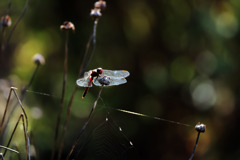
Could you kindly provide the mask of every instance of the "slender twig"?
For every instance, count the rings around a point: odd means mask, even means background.
[[[81,138],[81,137],[85,130],[92,117],[94,112],[96,108],[97,103],[101,94],[103,87],[102,85],[101,87],[96,100],[95,101],[90,113],[87,120],[84,125],[81,129],[79,134],[76,140],[72,146],[72,147],[67,157],[66,156],[66,160],[68,160],[72,154],[72,153],[76,146],[79,142]]]
[[[0,41],[1,39],[1,51],[2,55],[4,51],[4,38],[6,31],[5,32],[6,29],[7,28],[2,26],[2,33]],[[4,16],[7,16],[9,13],[9,11],[11,7],[11,0],[9,0],[7,9],[6,10]]]
[[[196,148],[198,144],[198,142],[200,135],[201,132],[198,132],[198,133],[195,145],[192,153],[190,158],[188,159],[191,160],[192,160],[194,156]]]
[[[9,11],[11,7],[11,0],[9,0],[7,10],[5,11],[5,15],[8,15],[9,13]]]
[[[81,63],[84,64],[81,72],[80,73],[80,77],[86,69],[89,64],[91,61],[93,57],[96,46],[96,32],[98,21],[98,19],[97,19],[94,21],[93,32],[91,40],[92,38],[92,50],[89,57],[88,61],[85,63]],[[89,47],[88,45],[87,51],[88,51]]]
[[[4,26],[2,26],[2,34],[0,39],[1,41],[1,52],[0,53],[2,53],[3,55],[4,49],[4,40],[2,39],[4,39],[6,27]],[[11,7],[11,0],[9,0],[7,8],[5,12],[4,16],[7,16],[9,13],[9,11]]]
[[[1,148],[8,150],[12,152],[14,152],[18,154],[19,154],[19,152],[13,149],[0,145],[0,149]]]
[[[24,115],[22,113],[19,117],[19,118],[14,128],[14,130],[13,130],[9,140],[7,144],[7,146],[8,148],[10,144],[17,128],[20,121],[21,120],[22,120],[24,133],[25,141],[26,155],[27,156],[28,156],[27,152],[28,154],[27,148],[28,150],[27,142],[26,131],[24,119]],[[3,155],[5,156],[7,151],[6,149]]]
[[[21,14],[18,18],[15,24],[14,24],[12,29],[9,34],[7,40],[5,44],[5,49],[10,40],[13,33],[20,21],[24,15],[27,9],[29,4],[29,0],[26,0],[26,1],[25,5]],[[9,9],[11,5],[11,2],[9,2]]]
[[[26,92],[30,86],[31,86],[34,79],[39,68],[40,64],[41,63],[36,63],[36,67],[33,73],[29,82],[28,83],[21,92],[20,99],[20,101],[23,101],[24,97],[26,93]],[[3,136],[5,131],[8,124],[10,120],[11,115],[12,115],[19,103],[17,101],[16,103],[11,110],[11,111],[4,126],[2,130],[3,130],[1,134],[3,138]],[[10,91],[11,93],[11,90]]]
[[[22,101],[24,97],[26,92],[33,82],[34,79],[39,68],[40,64],[41,63],[37,63],[36,66],[36,67],[33,73],[29,82],[24,88],[21,92],[20,99]]]
[[[78,78],[80,78],[89,64],[93,56],[94,50],[95,52],[96,40],[96,31],[98,20],[95,20],[94,22],[93,33],[90,37],[88,43],[87,43],[85,52],[83,58],[80,68]],[[70,100],[68,104],[67,115],[65,120],[63,129],[61,139],[60,146],[58,154],[58,160],[60,160],[62,152],[63,147],[64,145],[64,141],[65,133],[67,129],[68,123],[70,116],[72,103],[74,99],[77,89],[77,85],[75,85],[74,89],[71,96]],[[90,47],[91,41],[93,42],[93,47],[91,52],[90,57],[86,63],[85,63],[87,55],[88,52]]]
[[[64,67],[63,83],[62,90],[62,95],[61,99],[59,112],[58,115],[56,128],[55,132],[54,143],[54,147],[53,145],[51,160],[55,159],[54,158],[55,152],[57,145],[57,141],[59,132],[60,122],[61,124],[61,119],[63,108],[65,94],[67,78],[68,62],[68,43],[69,35],[68,37],[69,32],[70,31],[66,30],[66,34],[65,49]]]
[[[4,50],[4,39],[6,31],[6,27],[2,27],[2,33],[0,38],[1,44],[1,59],[3,56],[2,57]]]
[[[6,115],[6,114],[8,107],[10,99],[12,93],[12,89],[10,89],[10,90],[7,101],[4,113],[1,123],[0,128],[0,133],[2,129],[2,128]]]
[[[28,145],[27,144],[28,148],[27,150],[28,156],[28,158],[26,159],[30,160],[31,159],[30,152],[31,154],[30,149],[30,142],[28,128],[28,118],[25,110],[17,93],[16,92],[14,87],[11,87],[11,88],[13,91],[16,97],[23,112],[26,122],[26,134]]]
[[[204,124],[200,124],[200,123],[199,121],[195,127],[195,129],[198,133],[195,145],[192,153],[190,158],[188,159],[191,160],[192,160],[194,156],[196,148],[197,147],[200,135],[200,133],[204,133],[206,129],[206,125]]]
[[[69,103],[67,112],[67,116],[65,120],[62,134],[60,140],[61,140],[58,154],[58,160],[62,159],[61,158],[61,156],[64,144],[64,139],[67,128],[67,125],[70,117],[71,107],[73,100],[77,90],[77,87],[75,87],[73,92]]]
[[[84,71],[83,68],[85,66],[85,62],[87,57],[87,54],[89,50],[93,37],[93,34],[91,34],[91,36],[89,38],[88,42],[87,42],[85,51],[83,57],[80,68],[78,76],[79,79],[81,77]]]

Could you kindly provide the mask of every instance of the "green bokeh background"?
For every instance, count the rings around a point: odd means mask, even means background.
[[[93,58],[87,70],[99,67],[115,70],[122,69],[128,70],[131,75],[127,78],[128,83],[120,86],[104,88],[98,108],[87,132],[91,138],[91,133],[99,124],[104,123],[107,107],[113,108],[110,113],[112,118],[121,126],[126,137],[134,143],[134,149],[128,149],[128,159],[176,159],[185,159],[189,158],[193,148],[197,134],[193,127],[187,127],[119,112],[114,110],[118,108],[163,118],[195,126],[199,121],[207,125],[206,133],[201,135],[195,158],[207,160],[218,159],[240,159],[239,134],[239,79],[239,64],[240,36],[239,32],[240,18],[240,0],[215,0],[210,1],[202,0],[160,0],[152,1],[136,0],[126,1],[120,0],[118,1],[107,1],[107,7],[99,21],[97,29],[97,43]],[[38,159],[50,159],[55,126],[59,107],[62,84],[65,33],[58,28],[66,20],[74,23],[76,30],[69,34],[69,64],[64,116],[66,112],[66,107],[74,87],[85,48],[93,27],[93,20],[88,16],[95,1],[49,1],[31,0],[26,13],[14,32],[0,65],[1,116],[3,112],[10,85],[21,89],[27,84],[35,68],[32,58],[37,52],[45,56],[46,64],[41,66],[33,83],[29,90],[44,93],[50,94],[51,96],[27,92],[23,102],[30,119],[30,129],[32,133],[34,145]],[[98,87],[92,87],[84,100],[80,99],[84,88],[79,88],[72,107],[72,112],[66,137],[63,156],[64,159],[78,134],[90,111],[99,89]],[[13,24],[21,13],[25,1],[12,1],[10,12]],[[10,133],[21,111],[17,109],[11,119],[8,131]],[[24,148],[24,142],[20,130],[18,136],[13,141]],[[0,13],[3,15],[9,1],[3,0],[0,3]],[[91,147],[86,147],[81,154],[87,159],[87,154],[91,151]],[[2,141],[2,145],[6,145],[6,141]],[[7,36],[12,27],[7,30]]]

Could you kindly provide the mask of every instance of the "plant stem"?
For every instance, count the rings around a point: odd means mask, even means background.
[[[2,32],[0,40],[1,40],[1,50],[0,54],[1,52],[1,57],[0,58],[3,59],[4,49],[4,39],[6,31],[5,32],[6,28],[7,27],[2,27]]]
[[[90,37],[88,43],[87,43],[85,52],[83,58],[80,68],[78,76],[78,78],[80,78],[84,72],[91,60],[92,59],[96,44],[96,31],[98,20],[95,20],[94,22],[93,33]],[[69,100],[68,106],[66,118],[65,120],[63,129],[61,139],[60,137],[61,143],[60,141],[60,146],[58,154],[58,160],[62,159],[61,158],[62,150],[63,150],[64,142],[65,133],[67,129],[68,123],[70,116],[72,103],[74,99],[77,89],[77,85],[75,85],[74,89],[71,96],[70,101]],[[91,41],[93,41],[93,48],[91,52],[90,58],[88,59],[87,63],[85,63],[87,55],[88,52],[90,47]]]
[[[22,101],[28,88],[30,87],[35,77],[40,65],[38,62],[36,65],[36,67],[33,73],[29,82],[24,88],[21,92],[20,99]]]
[[[7,101],[4,113],[1,123],[0,128],[0,132],[1,132],[3,124],[4,124],[4,119],[5,121],[6,114],[8,107],[11,95],[12,91],[12,89],[10,89],[9,95]]]
[[[2,148],[16,153],[19,154],[19,152],[13,149],[0,145],[0,148]]]
[[[62,159],[61,158],[61,154],[63,149],[64,143],[64,139],[67,128],[68,123],[70,116],[71,110],[71,106],[75,95],[77,90],[77,86],[75,84],[75,87],[71,97],[70,101],[68,105],[67,116],[64,123],[64,126],[61,138],[61,139],[58,155],[58,160]]]
[[[69,33],[67,29],[66,33],[65,50],[64,67],[63,83],[62,90],[62,95],[61,99],[59,112],[57,120],[56,131],[55,129],[54,145],[52,151],[52,153],[51,160],[53,160],[55,155],[55,151],[57,146],[57,142],[59,131],[59,127],[61,122],[61,118],[62,114],[64,101],[66,86],[67,78],[68,62],[68,41],[69,37],[68,35]]]
[[[200,136],[200,132],[198,132],[198,133],[195,145],[191,156],[189,159],[190,160],[192,160],[194,156],[196,148],[198,144],[198,141]]]
[[[33,73],[29,82],[28,83],[21,92],[20,99],[20,101],[23,101],[24,97],[26,93],[26,92],[31,85],[35,77],[40,65],[38,62],[36,65],[36,67]],[[18,105],[19,103],[17,102],[13,107],[13,108],[10,113],[7,119],[7,121],[2,130],[1,137],[3,137],[4,133],[9,122],[11,116]],[[10,91],[11,93],[11,90]],[[8,102],[7,103],[8,105]]]
[[[11,87],[11,88],[13,91],[20,105],[22,110],[25,117],[26,123],[26,134],[28,145],[27,144],[28,147],[27,152],[28,156],[27,160],[31,160],[30,152],[31,154],[30,149],[30,142],[28,130],[28,118],[25,110],[20,100],[18,95],[15,90],[15,88]]]
[[[24,15],[28,7],[29,1],[30,0],[26,0],[26,1],[25,5],[21,14],[18,18],[12,29],[9,34],[7,40],[5,44],[5,49],[10,40],[12,35],[18,24]],[[9,10],[11,5],[11,1],[9,1],[8,7],[9,7],[7,11]]]
[[[19,117],[19,118],[16,124],[12,133],[8,142],[7,146],[8,148],[10,144],[14,135],[20,121],[21,119],[23,123],[24,134],[25,140],[26,155],[27,156],[28,156],[27,152],[28,154],[28,150],[26,149],[28,149],[27,142],[26,132],[24,118],[23,114],[22,113]],[[7,151],[6,149],[3,155],[4,156],[5,156]]]
[[[9,0],[7,9],[5,13],[6,16],[8,14],[11,7],[11,0]]]
[[[93,42],[92,46],[93,44],[92,49],[90,56],[88,60],[84,65],[82,71],[83,73],[87,67],[92,59],[93,57],[96,46],[96,32],[98,21],[98,20],[97,18],[94,22],[93,30],[92,39],[92,44]],[[82,74],[81,72],[80,74]]]
[[[81,138],[81,136],[84,132],[87,126],[91,119],[96,108],[97,103],[100,97],[103,87],[102,85],[101,87],[96,100],[95,101],[90,113],[87,120],[84,125],[81,129],[81,130],[78,136],[71,149],[66,159],[67,160],[69,159],[72,154],[72,153],[76,146],[79,142]]]

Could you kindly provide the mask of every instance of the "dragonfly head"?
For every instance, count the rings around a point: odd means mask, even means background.
[[[102,74],[103,73],[103,69],[101,68],[97,68],[97,72],[98,74]]]

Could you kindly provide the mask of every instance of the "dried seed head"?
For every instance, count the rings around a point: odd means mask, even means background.
[[[103,10],[106,9],[106,1],[100,0],[97,2],[95,2],[94,7],[95,8]]]
[[[45,60],[43,56],[40,54],[38,53],[34,55],[33,59],[34,63],[39,64],[37,65],[41,64],[39,65],[44,65],[45,64]]]
[[[2,16],[1,19],[1,25],[4,27],[10,27],[12,22],[11,23],[11,19],[10,16],[6,15],[4,16]]]
[[[102,15],[100,11],[100,9],[96,8],[95,8],[91,10],[90,16],[95,20],[101,17]]]
[[[75,31],[75,27],[73,23],[69,21],[65,21],[63,24],[63,25],[60,26],[60,29],[63,30],[70,30],[70,29],[74,31]]]
[[[196,129],[199,133],[200,132],[204,133],[206,129],[206,125],[202,124],[201,125],[199,121],[195,127],[195,131]]]
[[[98,82],[102,85],[109,85],[110,83],[110,77],[108,76],[102,76],[98,78]]]

